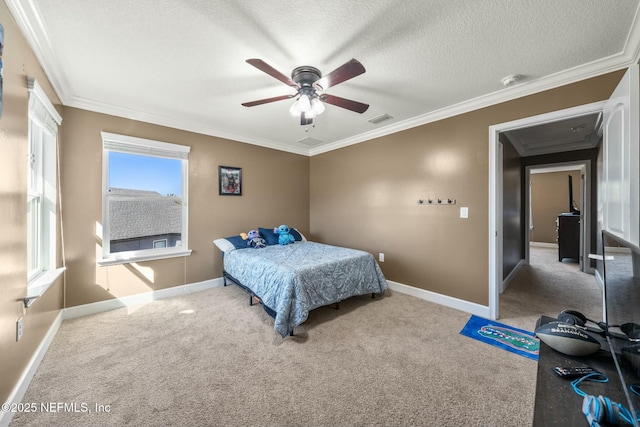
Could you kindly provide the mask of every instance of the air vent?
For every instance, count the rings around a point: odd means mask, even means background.
[[[316,139],[309,137],[307,137],[297,141],[299,143],[310,146],[314,146],[323,143],[324,141]]]
[[[378,124],[379,123],[390,119],[393,118],[393,117],[387,114],[384,114],[373,118],[367,121],[374,124]]]

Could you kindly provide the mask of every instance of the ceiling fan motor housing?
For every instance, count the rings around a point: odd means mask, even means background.
[[[291,78],[295,82],[299,85],[301,89],[308,88],[313,88],[315,83],[323,76],[319,69],[309,66],[301,66],[296,68],[292,71]]]

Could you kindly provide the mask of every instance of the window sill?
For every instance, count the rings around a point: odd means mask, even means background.
[[[181,251],[176,251],[153,254],[135,255],[116,255],[108,258],[104,258],[97,261],[98,265],[103,266],[117,265],[122,264],[139,262],[163,259],[190,256],[192,250],[185,250]]]
[[[55,269],[46,271],[29,281],[27,288],[27,293],[23,301],[26,308],[30,307],[36,299],[43,295],[48,288],[66,271],[66,267],[62,267]]]

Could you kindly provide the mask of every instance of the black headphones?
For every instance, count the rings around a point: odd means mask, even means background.
[[[620,326],[620,330],[631,340],[640,340],[640,324],[634,323],[625,323],[621,325]]]
[[[577,311],[573,310],[564,310],[558,315],[557,320],[560,322],[568,324],[573,325],[584,327],[586,323],[589,319],[581,313]]]
[[[607,328],[604,323],[599,323],[589,319],[583,314],[577,311],[568,309],[562,311],[556,319],[560,322],[586,328],[586,323],[590,322],[598,326],[602,332]],[[640,340],[640,324],[630,322],[619,325],[620,330],[631,340]]]
[[[573,310],[567,310],[569,309],[563,311],[558,315],[557,319],[559,322],[577,326],[577,327],[581,328],[587,332],[590,332],[604,336],[606,326],[604,322],[597,322],[593,320],[586,318],[586,316],[580,312]],[[594,324],[597,328],[587,326],[587,322]]]

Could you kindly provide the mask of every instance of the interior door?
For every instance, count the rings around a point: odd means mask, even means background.
[[[602,228],[626,240],[638,245],[640,238],[640,211],[639,207],[640,173],[638,164],[640,160],[639,149],[639,128],[640,122],[639,107],[639,94],[640,78],[637,64],[629,68],[606,104],[603,113],[603,170],[602,193]]]

